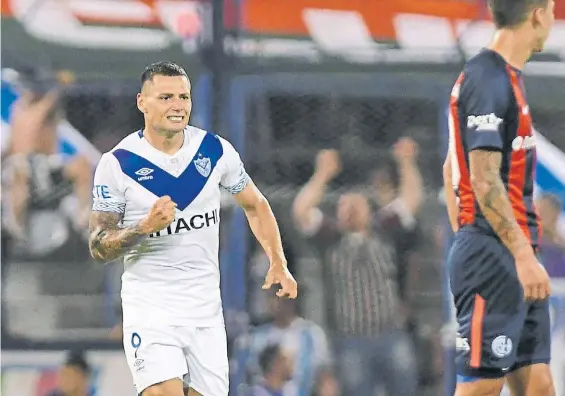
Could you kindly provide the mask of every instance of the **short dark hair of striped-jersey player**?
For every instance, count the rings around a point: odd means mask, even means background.
[[[163,76],[184,76],[188,78],[186,71],[182,67],[175,63],[171,62],[167,62],[161,61],[162,62],[157,62],[147,66],[141,76],[141,85],[148,81],[152,81],[153,77],[158,75]]]
[[[548,5],[550,0],[488,0],[488,5],[492,15],[494,23],[497,29],[508,28],[512,28],[517,26],[524,22],[527,18],[529,13],[536,8],[544,8]]]

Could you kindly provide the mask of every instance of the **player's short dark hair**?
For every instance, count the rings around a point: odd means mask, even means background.
[[[543,8],[548,7],[549,0],[488,0],[488,6],[493,16],[493,20],[497,28],[510,28],[515,27],[526,20],[528,13],[533,9],[538,7]]]
[[[141,76],[141,82],[142,86],[145,82],[152,80],[154,76],[160,75],[163,76],[184,76],[188,78],[188,76],[184,68],[177,64],[172,62],[160,61],[147,66]]]
[[[258,360],[259,360],[259,364],[262,374],[265,375],[269,373],[272,370],[274,362],[275,362],[281,351],[280,345],[275,343],[276,344],[271,344],[267,346],[260,352]]]

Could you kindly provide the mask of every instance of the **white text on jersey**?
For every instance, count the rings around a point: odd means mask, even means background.
[[[487,115],[482,115],[476,116],[472,115],[468,116],[467,121],[467,128],[476,128],[477,131],[499,131],[499,126],[503,121],[502,119],[497,117],[494,113],[491,113]]]

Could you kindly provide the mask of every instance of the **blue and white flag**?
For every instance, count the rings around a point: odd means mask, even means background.
[[[101,153],[77,130],[66,120],[63,119],[57,127],[59,152],[65,158],[70,158],[79,153],[89,160],[93,167],[97,165],[101,157]],[[14,72],[4,69],[2,73],[1,89],[0,93],[1,101],[0,111],[1,125],[1,134],[2,154],[9,145],[11,134],[10,120],[13,107],[20,95],[16,83],[9,78],[14,75]]]

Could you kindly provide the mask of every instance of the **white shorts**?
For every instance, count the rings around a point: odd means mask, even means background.
[[[188,385],[204,396],[227,396],[229,388],[229,367],[228,362],[226,332],[224,327],[201,328],[187,327],[157,327],[159,328],[124,327],[124,347],[126,356],[138,394],[150,386],[175,378],[188,378]]]

